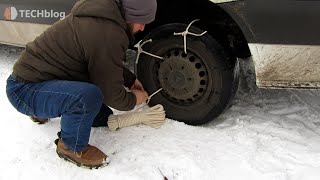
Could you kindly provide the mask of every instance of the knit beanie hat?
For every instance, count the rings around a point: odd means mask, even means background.
[[[124,12],[125,17],[125,21],[128,23],[133,23],[148,24],[154,21],[156,13],[157,7],[157,1],[155,0],[122,0],[122,5]]]

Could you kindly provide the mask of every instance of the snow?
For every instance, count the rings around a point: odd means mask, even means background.
[[[56,154],[54,141],[59,130],[60,118],[53,119],[45,125],[39,125],[31,122],[29,118],[17,112],[9,103],[5,93],[6,79],[10,74],[14,63],[23,49],[0,45],[0,97],[1,127],[0,125],[1,147],[0,180],[31,179],[79,179],[148,180],[164,180],[159,170],[170,180],[192,180],[196,179],[209,180],[318,180],[320,176],[320,90],[279,90],[259,89],[254,86],[251,67],[246,61],[241,61],[242,69],[241,85],[236,97],[232,102],[233,106],[215,120],[205,125],[196,127],[168,119],[165,125],[159,129],[153,129],[144,125],[126,128],[113,132],[106,128],[93,128],[90,139],[90,144],[95,145],[111,157],[111,163],[107,166],[97,170],[90,170],[78,167],[59,158]]]

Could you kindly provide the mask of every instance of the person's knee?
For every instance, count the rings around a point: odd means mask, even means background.
[[[95,85],[90,84],[85,87],[87,88],[84,88],[81,95],[80,94],[80,99],[87,109],[91,109],[90,108],[99,110],[103,102],[103,95],[100,89]]]

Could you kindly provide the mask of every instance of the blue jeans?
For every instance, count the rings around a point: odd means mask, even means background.
[[[88,144],[90,135],[91,127],[106,126],[108,117],[112,112],[110,108],[103,104],[103,97],[102,93],[98,87],[92,84],[84,82],[59,80],[53,80],[35,83],[18,81],[14,77],[10,76],[7,80],[7,86],[6,88],[7,96],[12,105],[20,112],[28,116],[42,118],[50,118],[61,117],[61,138],[63,139],[63,143],[70,149],[77,152],[82,151]]]

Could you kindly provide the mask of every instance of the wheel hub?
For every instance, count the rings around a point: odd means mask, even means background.
[[[168,77],[168,82],[171,87],[176,89],[180,88],[184,88],[186,84],[186,77],[184,73],[184,72],[174,70],[170,72],[168,76],[169,78]]]
[[[164,61],[158,63],[159,68],[158,71],[158,75],[159,85],[163,88],[166,95],[172,100],[179,103],[191,103],[200,99],[203,94],[207,88],[208,79],[205,66],[201,60],[194,54],[188,51],[188,54],[184,54],[183,49],[175,49],[167,51],[167,56]]]

